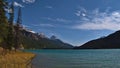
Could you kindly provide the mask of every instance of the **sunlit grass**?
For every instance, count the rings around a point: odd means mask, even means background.
[[[27,68],[31,67],[31,62],[32,60],[35,56],[35,54],[26,52],[11,52],[13,53],[8,53],[4,56],[1,55],[0,58],[0,68]]]

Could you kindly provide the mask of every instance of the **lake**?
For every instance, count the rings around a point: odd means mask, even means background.
[[[120,49],[87,49],[83,50],[27,50],[27,51],[35,53],[37,55],[35,59],[34,57],[33,64],[33,68],[119,68],[120,66]]]

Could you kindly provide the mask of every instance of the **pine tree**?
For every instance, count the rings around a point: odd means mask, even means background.
[[[22,38],[21,40],[22,35],[21,37],[21,31],[20,31],[22,27],[21,23],[22,25],[21,21],[22,23],[21,16],[21,6],[18,11],[18,17],[17,22],[15,28],[15,34],[16,32],[15,37],[15,47],[14,45],[15,49],[19,48],[22,43]]]
[[[0,0],[0,45],[4,48],[5,48],[8,46],[4,43],[6,43],[7,35],[7,31],[8,23],[7,18],[5,14],[6,14],[5,10],[6,4],[5,5],[5,0]]]
[[[9,16],[9,22],[8,20],[9,24],[8,29],[7,42],[6,40],[7,44],[8,49],[12,49],[10,48],[14,47],[14,42],[15,44],[14,39],[14,28],[13,24],[14,20],[14,2],[12,2],[12,3],[9,10],[10,11],[9,14],[10,18]]]

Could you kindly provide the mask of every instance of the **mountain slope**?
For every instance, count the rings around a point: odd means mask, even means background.
[[[46,37],[45,35],[40,33],[40,34],[32,32],[34,31],[29,31],[24,29],[22,31],[23,40],[23,44],[25,48],[30,49],[69,49],[73,48],[73,46],[67,43],[65,43],[62,41],[56,38],[53,38],[53,36],[50,38]]]
[[[120,48],[120,31],[116,31],[116,32],[111,34],[106,37],[101,38],[93,40],[90,41],[78,47],[75,48],[78,49],[107,49]]]

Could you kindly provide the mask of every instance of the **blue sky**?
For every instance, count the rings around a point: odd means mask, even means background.
[[[41,32],[45,34],[46,36],[50,37],[51,35],[55,35],[60,39],[68,43],[70,43],[76,46],[80,45],[88,41],[99,38],[103,36],[106,36],[120,29],[120,0],[15,0],[15,4],[16,10],[17,11],[18,6],[22,7],[22,21],[23,25],[32,30],[36,32]]]

